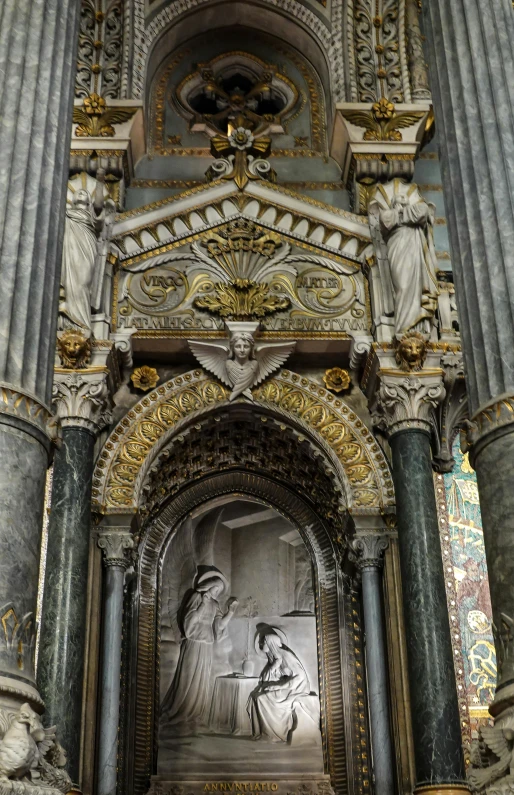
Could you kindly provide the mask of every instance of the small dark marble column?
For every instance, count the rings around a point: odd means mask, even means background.
[[[431,463],[430,437],[428,432],[420,428],[398,430],[391,435],[390,442],[392,452],[405,620],[417,784],[417,790],[444,784],[463,784],[465,780],[461,734],[451,641]]]
[[[87,580],[91,514],[91,492],[95,435],[90,429],[70,426],[62,429],[62,445],[55,455],[53,476],[52,501],[48,533],[47,560],[37,676],[39,690],[46,704],[46,719],[49,725],[58,725],[62,736],[66,738],[68,771],[75,784],[79,781],[79,760],[85,640]]]
[[[356,564],[361,571],[362,583],[362,596],[366,645],[366,677],[371,729],[372,750],[373,756],[374,789],[375,795],[395,795],[394,759],[390,716],[387,665],[387,649],[385,639],[382,579],[383,554],[388,545],[387,539],[379,535],[357,535],[351,544],[357,555]]]
[[[134,547],[133,537],[128,530],[113,530],[100,533],[98,543],[104,553],[102,648],[101,679],[100,686],[100,713],[97,770],[97,795],[116,795],[117,781],[118,731],[119,718],[123,604],[124,581],[125,573],[130,561],[126,553]]]

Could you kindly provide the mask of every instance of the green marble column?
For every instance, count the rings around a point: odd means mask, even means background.
[[[55,455],[54,463],[51,510],[48,532],[47,560],[37,675],[38,688],[46,704],[46,719],[49,725],[58,725],[66,743],[69,773],[74,783],[79,784],[80,740],[85,641],[87,582],[91,513],[91,492],[95,435],[89,429],[77,427],[64,427],[62,434],[62,445]]]
[[[453,794],[468,791],[465,777],[458,703],[433,476],[430,439],[433,411],[445,398],[440,351],[426,347],[420,360],[410,369],[402,370],[397,366],[394,348],[375,351],[377,361],[373,369],[377,374],[371,388],[378,416],[382,415],[382,427],[387,431],[391,450],[400,559],[416,776],[415,795],[441,795],[450,787]]]
[[[62,427],[62,441],[55,454],[47,555],[37,678],[38,685],[45,701],[48,725],[58,725],[66,743],[69,773],[75,785],[79,785],[82,702],[86,632],[86,612],[89,548],[91,525],[91,497],[95,442],[98,432],[108,420],[109,394],[106,374],[85,370],[56,372],[53,390],[53,406]]]
[[[397,515],[411,702],[417,788],[447,784],[463,784],[465,780],[462,744],[453,658],[431,462],[430,437],[428,431],[415,428],[399,430],[391,435],[390,442],[392,453]]]

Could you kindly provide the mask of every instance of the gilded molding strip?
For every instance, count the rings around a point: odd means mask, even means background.
[[[472,738],[469,717],[469,709],[466,694],[463,655],[463,648],[458,619],[457,594],[451,549],[450,531],[444,479],[444,475],[434,473],[434,486],[436,498],[438,519],[445,580],[445,586],[452,647],[454,658],[454,664],[461,729],[466,764],[469,764],[469,750]]]
[[[160,440],[185,418],[207,411],[215,406],[228,404],[228,392],[225,387],[214,381],[200,369],[171,380],[154,390],[131,409],[115,428],[104,446],[94,471],[92,498],[95,509],[102,513],[135,513],[139,504],[139,494],[144,476],[160,448]],[[372,512],[394,504],[394,491],[388,464],[373,435],[353,411],[341,400],[310,380],[282,370],[278,375],[253,391],[256,403],[298,418],[307,430],[314,431],[334,452],[344,472],[351,501],[349,507],[355,512]]]

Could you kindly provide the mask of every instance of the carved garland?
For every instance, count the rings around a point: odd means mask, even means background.
[[[155,452],[159,450],[162,437],[187,417],[228,401],[228,392],[225,387],[212,380],[201,370],[196,370],[169,381],[143,398],[117,425],[105,445],[96,467],[93,482],[93,505],[99,511],[105,513],[125,513],[137,510],[142,481]],[[261,405],[298,417],[306,427],[320,436],[333,450],[344,471],[351,496],[350,508],[356,512],[377,511],[394,504],[394,491],[387,461],[371,432],[344,402],[309,380],[283,370],[252,393]]]

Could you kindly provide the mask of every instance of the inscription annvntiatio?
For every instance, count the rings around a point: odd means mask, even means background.
[[[204,792],[276,792],[278,789],[278,784],[275,782],[206,782],[203,789]]]

